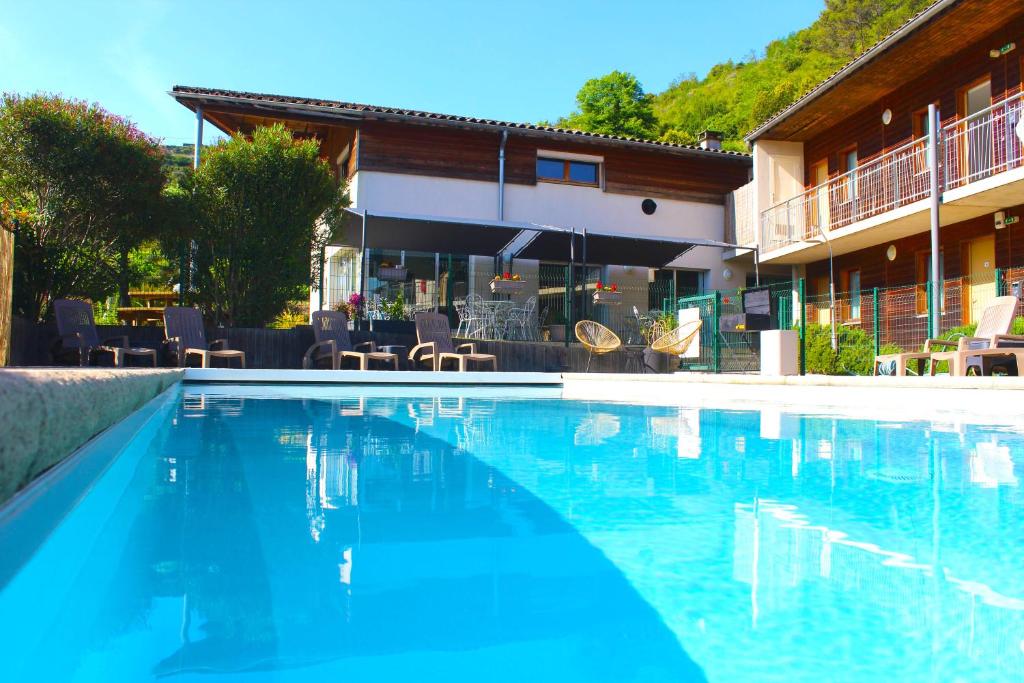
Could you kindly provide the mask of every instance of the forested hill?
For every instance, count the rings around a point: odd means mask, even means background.
[[[703,79],[691,74],[681,77],[660,94],[644,94],[637,83],[635,91],[640,99],[633,103],[639,108],[653,110],[653,116],[646,130],[637,130],[636,123],[646,118],[634,110],[625,125],[615,121],[615,116],[592,108],[607,108],[609,101],[616,112],[620,110],[621,97],[601,97],[601,85],[614,88],[615,84],[598,82],[611,78],[621,87],[623,74],[617,73],[587,82],[577,97],[578,110],[558,122],[562,125],[603,132],[650,137],[676,143],[693,144],[699,132],[707,128],[725,133],[727,149],[747,151],[742,137],[757,125],[793,102],[828,76],[930,4],[934,0],[826,0],[823,11],[812,25],[769,44],[762,53],[739,62],[729,61],[715,65]],[[608,128],[617,125],[623,130],[613,131]]]

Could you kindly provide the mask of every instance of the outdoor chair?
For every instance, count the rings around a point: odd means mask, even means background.
[[[948,347],[955,346],[955,350],[933,352],[930,359],[931,363],[930,374],[935,375],[938,362],[948,361],[951,376],[966,376],[971,369],[976,374],[985,375],[990,374],[993,360],[1003,359],[1005,363],[1013,359],[1014,370],[1018,370],[1019,354],[1009,349],[1024,347],[1024,336],[1010,334],[1018,301],[1014,295],[996,297],[984,308],[974,335],[970,337],[965,336],[950,340],[929,340],[934,347],[937,342]]]
[[[209,368],[211,359],[218,358],[230,363],[231,359],[238,359],[241,368],[245,368],[245,352],[238,350],[232,350],[227,347],[227,340],[222,338],[207,343],[201,311],[190,307],[166,307],[163,314],[165,326],[165,333],[169,352],[176,357],[178,366],[186,367],[189,356],[198,356],[202,368]]]
[[[428,363],[435,372],[444,369],[446,363],[455,363],[459,372],[466,371],[469,363],[490,363],[493,370],[497,371],[497,358],[491,354],[476,353],[474,343],[466,343],[455,346],[452,339],[450,325],[446,315],[428,312],[415,313],[415,324],[418,344],[409,352],[409,362],[415,366]]]
[[[927,339],[923,351],[879,355],[874,358],[873,375],[885,375],[906,376],[910,365],[915,363],[917,375],[923,375],[926,362],[930,365],[929,373],[935,375],[938,362],[949,362],[951,375],[965,375],[967,370],[967,356],[964,352],[973,351],[976,358],[982,356],[978,352],[995,345],[996,337],[1000,340],[1007,339],[1012,326],[1017,300],[1013,295],[994,298],[984,309],[974,336],[951,339]],[[972,365],[978,371],[984,371],[983,363],[979,360]]]
[[[53,303],[59,338],[53,349],[54,358],[68,358],[82,366],[88,365],[100,354],[111,354],[114,367],[122,367],[128,357],[145,358],[153,367],[157,367],[157,353],[155,349],[129,347],[129,337],[125,335],[116,336],[100,341],[96,327],[91,304],[85,301],[68,299],[57,299]]]
[[[613,331],[597,322],[588,320],[581,320],[575,326],[574,331],[576,337],[588,352],[588,359],[585,372],[589,372],[591,361],[594,355],[604,355],[615,351],[621,348],[622,344],[621,340]]]
[[[352,361],[358,364],[358,370],[368,370],[371,361],[376,361],[389,365],[398,370],[398,357],[396,353],[378,352],[375,341],[368,341],[353,345],[348,331],[348,319],[345,313],[338,311],[316,311],[311,316],[315,340],[303,356],[303,369],[315,368],[324,360],[329,361],[331,369],[338,370],[344,361]],[[362,348],[367,350],[358,351]]]
[[[686,352],[700,331],[702,324],[702,320],[694,320],[683,324],[654,340],[651,344],[651,349],[658,352],[676,356],[680,356]]]

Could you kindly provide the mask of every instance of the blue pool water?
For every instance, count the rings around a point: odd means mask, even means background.
[[[877,421],[807,414],[563,401],[548,393],[490,389],[465,395],[433,389],[232,388],[189,386],[160,409],[67,517],[0,590],[0,681],[25,681],[526,681],[1021,681],[1024,677],[1024,435],[1017,429],[965,424]]]

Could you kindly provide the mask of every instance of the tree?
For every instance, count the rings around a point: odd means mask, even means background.
[[[559,122],[561,126],[597,133],[644,139],[653,139],[657,137],[657,123],[652,106],[652,97],[645,94],[639,81],[630,73],[614,71],[604,76],[588,80],[577,93],[576,100],[579,110]]]
[[[127,254],[131,247],[150,234],[159,218],[163,180],[160,147],[130,122],[95,105],[42,94],[27,96],[4,94],[0,106],[0,228],[14,235],[13,311],[32,320],[40,320],[48,314],[49,303],[56,298],[72,296],[100,299],[114,290],[119,279],[127,286]]]
[[[249,138],[238,135],[212,148],[200,169],[182,178],[182,189],[193,197],[191,238],[195,241],[195,298],[216,322],[239,326],[263,326],[274,319],[291,301],[301,297],[316,280],[315,266],[310,254],[318,253],[326,243],[347,199],[343,184],[338,185],[326,160],[320,158],[317,140],[294,140],[286,128],[280,124],[256,129]]]

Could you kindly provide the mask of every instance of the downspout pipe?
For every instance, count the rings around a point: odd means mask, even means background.
[[[504,196],[505,174],[505,152],[508,135],[507,129],[503,129],[501,135],[498,160],[498,221],[504,221]]]

